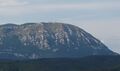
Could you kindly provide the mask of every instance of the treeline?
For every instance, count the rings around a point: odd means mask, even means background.
[[[20,60],[13,61],[15,60],[1,60],[0,63],[0,71],[120,71],[120,56],[88,56],[90,57],[78,58],[52,58],[46,59],[48,58],[44,59],[28,60],[21,60],[19,61]]]

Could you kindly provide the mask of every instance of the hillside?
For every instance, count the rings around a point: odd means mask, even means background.
[[[112,51],[105,45],[99,40],[94,37],[90,34],[82,29],[76,26],[68,24],[60,23],[47,23],[41,22],[43,23],[27,23],[20,25],[13,24],[9,24],[1,25],[0,28],[0,59],[30,59],[47,58],[59,58],[63,57],[72,58],[88,56],[93,55],[115,55],[117,54]]]

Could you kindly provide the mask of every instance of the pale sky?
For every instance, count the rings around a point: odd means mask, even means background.
[[[0,24],[13,23],[18,24],[22,24],[28,22],[37,22],[35,23],[44,22],[60,22],[72,24],[78,26],[82,28],[93,35],[94,36],[99,39],[111,49],[115,51],[120,53],[120,0],[0,0]]]

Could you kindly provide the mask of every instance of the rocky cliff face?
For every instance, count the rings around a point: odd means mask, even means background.
[[[9,24],[1,25],[0,28],[0,58],[27,58],[31,59],[42,58],[48,58],[65,57],[80,57],[92,55],[114,55],[115,53],[110,50],[102,43],[97,39],[93,37],[93,36],[86,32],[82,29],[78,27],[72,25],[60,23],[25,23],[27,24],[17,25],[13,24]]]

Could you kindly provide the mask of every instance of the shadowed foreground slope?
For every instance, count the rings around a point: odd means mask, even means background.
[[[120,56],[88,56],[90,57],[78,58],[72,58],[74,59],[70,58],[72,59],[68,58],[51,58],[45,59],[31,60],[15,61],[7,61],[5,60],[0,62],[0,71],[119,71],[120,69]]]

